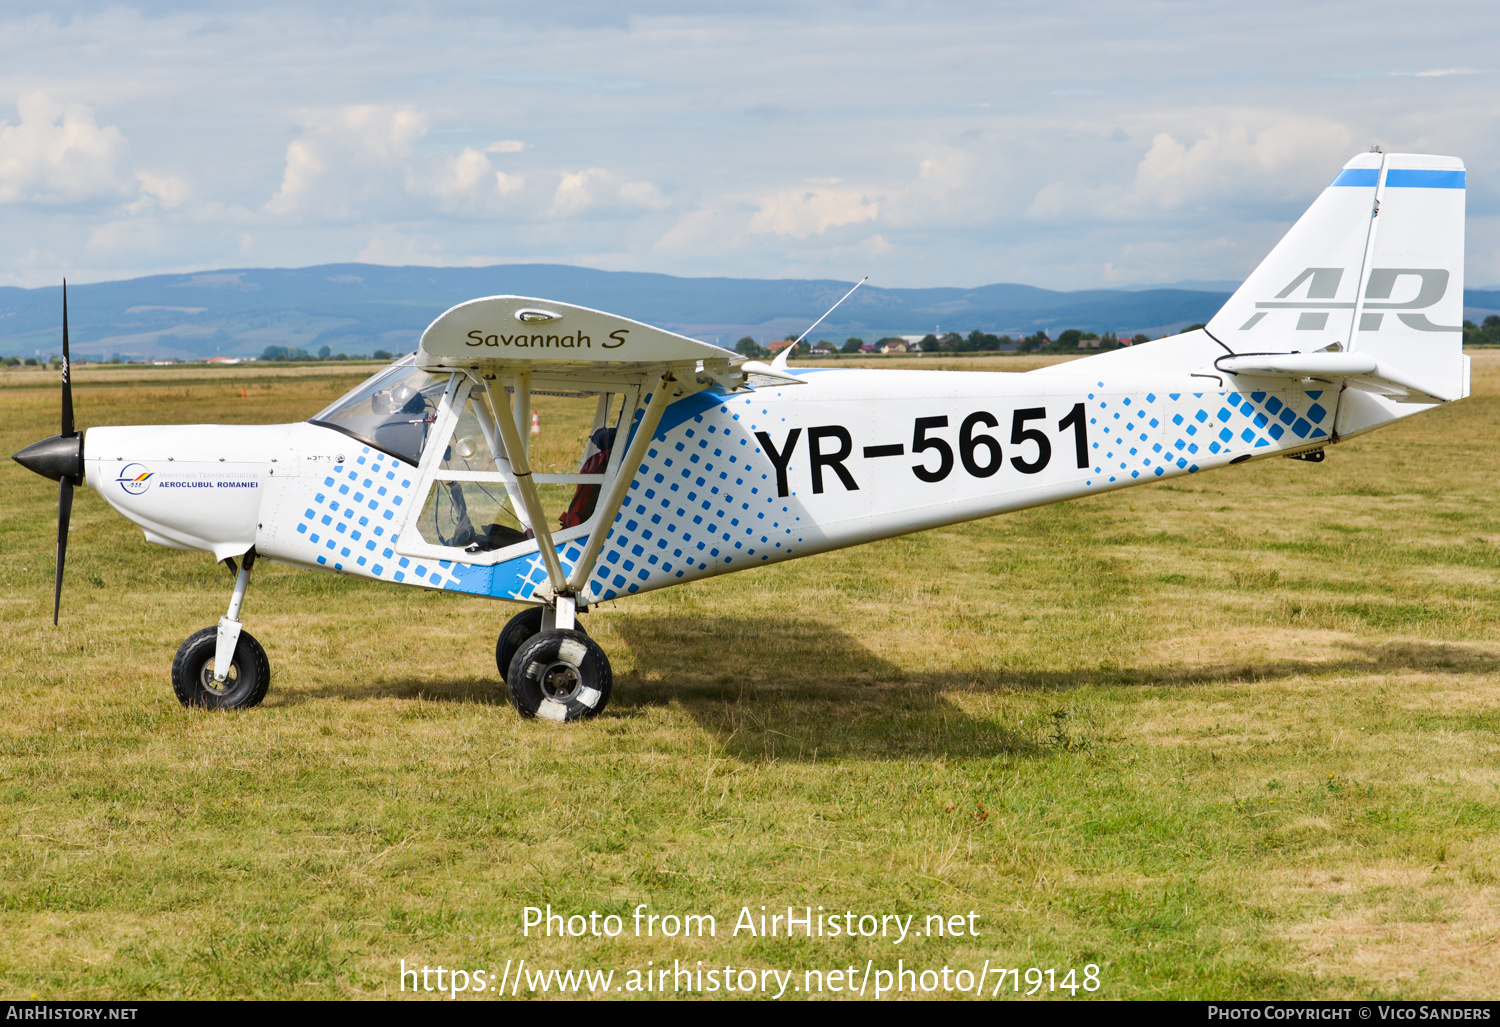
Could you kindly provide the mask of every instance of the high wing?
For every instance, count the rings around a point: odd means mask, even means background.
[[[590,380],[617,383],[624,377],[638,382],[670,373],[681,382],[729,374],[731,354],[719,347],[612,314],[552,300],[507,295],[474,299],[451,308],[435,320],[421,335],[417,364],[431,371],[464,369],[497,375],[531,373],[533,381],[565,382],[571,391],[587,391]]]
[[[633,476],[626,470],[640,465],[668,403],[716,385],[728,392],[746,388],[755,368],[734,368],[735,360],[722,348],[610,313],[546,299],[505,295],[482,298],[459,304],[438,317],[424,332],[414,362],[428,372],[467,371],[501,385],[489,391],[496,408],[496,425],[508,457],[507,487],[517,492],[536,537],[557,606],[557,627],[572,627],[573,598],[593,571],[601,546]],[[536,391],[588,396],[618,390],[626,384],[649,394],[633,422],[629,445],[598,507],[600,528],[591,533],[570,575],[562,566],[530,467],[526,442],[530,397]]]
[[[563,385],[570,391],[586,391],[589,382],[618,384],[621,380],[644,381],[670,371],[680,382],[702,377],[702,388],[714,381],[732,390],[761,383],[801,384],[801,379],[757,361],[747,361],[719,347],[610,313],[542,298],[503,295],[476,299],[457,305],[438,317],[423,333],[417,356],[418,365],[432,371],[465,369],[498,375],[520,372],[531,373],[533,381]]]

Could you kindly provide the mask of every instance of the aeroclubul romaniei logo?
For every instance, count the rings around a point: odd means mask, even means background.
[[[122,468],[116,480],[127,494],[138,496],[150,487],[154,473],[140,463],[131,463]]]

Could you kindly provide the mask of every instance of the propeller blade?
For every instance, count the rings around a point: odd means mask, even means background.
[[[62,390],[61,435],[66,436],[74,434],[75,426],[70,376],[70,359],[66,283],[64,278],[63,287],[63,299]]]
[[[54,626],[58,624],[60,608],[60,600],[65,562],[70,518],[73,495],[73,485],[70,478],[65,477],[60,480],[58,530],[55,579],[54,616]]]

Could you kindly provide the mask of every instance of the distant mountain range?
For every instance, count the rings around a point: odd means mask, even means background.
[[[338,263],[298,269],[223,270],[73,286],[68,290],[73,353],[91,358],[253,356],[272,345],[357,354],[412,351],[424,327],[449,306],[479,296],[508,293],[554,299],[605,310],[725,346],[748,334],[763,342],[804,330],[848,289],[850,283],[827,280],[695,278],[536,264],[467,268],[397,267]],[[1157,336],[1211,318],[1236,286],[1231,282],[1186,282],[1164,287],[1060,292],[1013,283],[971,288],[889,289],[865,285],[812,336],[833,339],[976,329],[1019,336],[1044,329],[1053,335],[1066,328]],[[60,350],[61,289],[0,287],[0,355],[50,354]],[[1465,303],[1479,312],[1500,311],[1500,290],[1469,290]]]

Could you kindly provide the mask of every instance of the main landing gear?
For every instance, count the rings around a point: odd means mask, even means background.
[[[577,598],[592,573],[634,475],[625,469],[639,467],[668,403],[682,392],[669,370],[651,387],[651,395],[605,495],[600,496],[594,509],[597,526],[568,574],[564,572],[531,473],[526,447],[516,427],[521,423],[504,388],[490,391],[496,407],[496,424],[510,458],[515,481],[547,573],[547,605],[515,616],[501,633],[496,646],[497,664],[507,683],[511,700],[521,715],[563,722],[593,718],[605,708],[612,690],[612,673],[607,656],[576,622]],[[518,375],[515,394],[521,396],[530,384]]]
[[[513,617],[499,635],[496,650],[497,665],[507,684],[511,701],[522,717],[534,717],[561,722],[583,720],[600,714],[607,704],[612,691],[612,671],[606,654],[577,621],[572,596],[557,597],[555,607],[533,607]]]
[[[213,709],[234,709],[254,707],[264,699],[270,683],[270,669],[266,653],[256,639],[242,629],[239,614],[256,553],[253,549],[244,555],[227,613],[216,627],[205,628],[189,636],[179,649],[173,663],[171,673],[174,691],[183,706]],[[228,565],[234,570],[232,558]]]

